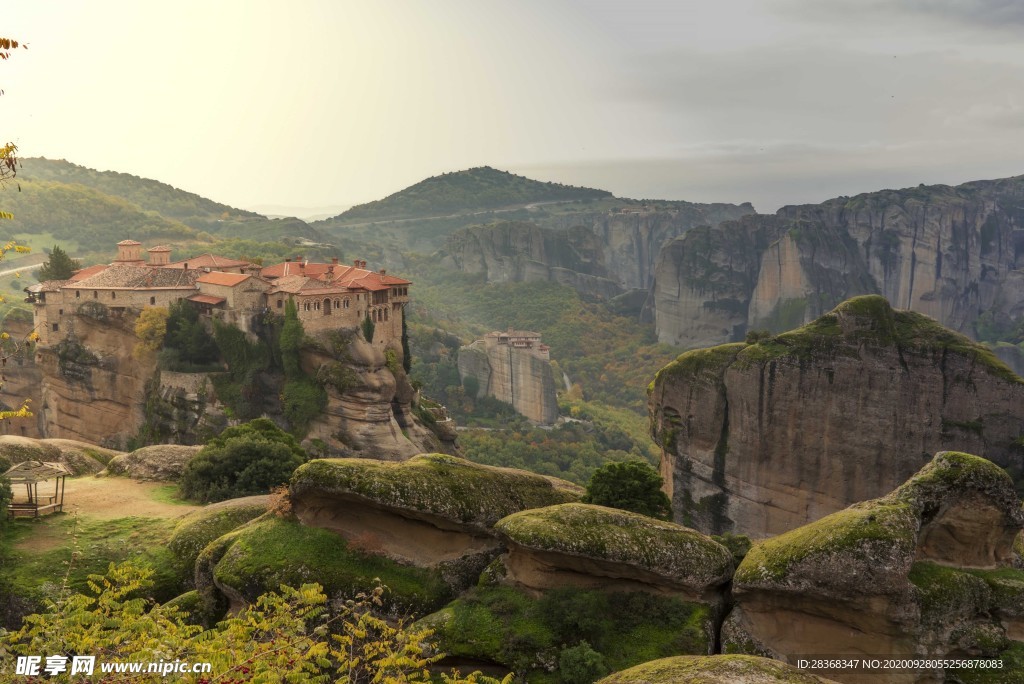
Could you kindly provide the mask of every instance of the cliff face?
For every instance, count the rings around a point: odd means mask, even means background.
[[[570,285],[585,294],[607,299],[631,290],[649,288],[652,284],[655,259],[662,245],[697,225],[718,223],[754,212],[750,205],[674,203],[673,209],[665,211],[642,211],[577,213],[540,220],[536,223],[506,222],[460,230],[450,236],[443,256],[449,265],[469,273],[484,273],[488,282],[511,282],[545,280]]]
[[[892,310],[882,297],[866,296],[850,300],[806,327],[753,344],[736,343],[685,353],[659,373],[648,392],[653,434],[663,447],[662,473],[669,487],[676,519],[706,532],[736,531],[758,537],[780,533],[862,500],[880,496],[911,476],[935,451],[958,448],[984,456],[1020,475],[1024,456],[1018,441],[1024,433],[1024,382],[982,347],[917,313]]]
[[[120,446],[133,436],[145,420],[144,410],[147,385],[156,370],[153,354],[135,359],[132,352],[138,342],[133,329],[134,320],[106,315],[98,311],[96,315],[77,315],[73,321],[73,329],[61,344],[37,349],[37,364],[41,372],[40,402],[33,409],[38,415],[43,436],[72,439],[103,445]]]
[[[957,331],[973,336],[975,320],[982,311],[992,311],[999,317],[1017,320],[1024,312],[1024,176],[996,181],[979,181],[955,187],[931,186],[837,198],[818,205],[787,206],[771,216],[753,215],[687,233],[667,244],[658,258],[653,293],[657,332],[661,341],[689,347],[739,340],[747,329],[766,328],[776,332],[811,320],[846,298],[860,294],[882,294],[897,306],[924,313]]]
[[[478,340],[461,348],[459,352],[458,365],[460,377],[464,382],[467,377],[473,377],[478,383],[477,397],[490,396],[512,405],[520,413],[532,421],[543,424],[553,424],[558,418],[558,409],[555,385],[550,363],[527,350],[513,348],[506,345],[488,345],[482,340]]]
[[[18,367],[16,380],[3,389],[12,398],[31,397],[35,421],[4,421],[3,430],[10,433],[64,438],[120,447],[137,438],[150,443],[199,444],[228,425],[230,411],[220,401],[208,374],[158,371],[154,353],[133,354],[139,341],[134,332],[135,315],[118,315],[100,307],[75,315],[68,338],[57,345],[37,347],[34,362],[26,361]],[[439,438],[413,415],[413,389],[401,366],[401,345],[396,341],[387,348],[366,343],[355,331],[328,333],[301,351],[301,363],[306,373],[326,389],[327,402],[322,415],[312,422],[307,437],[323,441],[321,448],[332,454],[363,455],[373,458],[399,460],[427,451],[455,451],[454,434]],[[263,412],[283,422],[279,396],[284,378],[269,371],[261,373],[261,384],[267,391]]]

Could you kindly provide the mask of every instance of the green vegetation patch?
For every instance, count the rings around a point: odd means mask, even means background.
[[[535,599],[522,590],[505,586],[477,587],[420,623],[435,630],[442,650],[451,656],[499,663],[533,682],[573,682],[568,673],[557,668],[562,653],[585,643],[601,655],[607,669],[619,669],[649,660],[682,653],[703,654],[712,649],[710,609],[704,605],[686,602],[674,597],[658,596],[641,592],[613,593],[572,588],[558,589]]]
[[[296,470],[291,481],[292,497],[299,497],[307,491],[357,495],[387,506],[426,512],[464,523],[488,527],[507,515],[526,509],[574,501],[579,498],[578,489],[569,483],[559,487],[552,479],[524,471],[480,465],[467,460],[442,454],[426,454],[398,463],[359,459],[323,459],[311,461]]]
[[[387,599],[393,613],[423,614],[436,609],[451,598],[450,590],[438,573],[426,569],[400,564],[381,556],[366,554],[350,548],[342,537],[325,529],[305,526],[293,519],[268,516],[238,529],[214,543],[229,546],[213,570],[216,581],[238,590],[251,601],[264,592],[278,589],[280,585],[299,586],[305,583],[316,582],[322,585],[328,595],[350,597],[360,592],[373,590],[376,577],[391,591]]]
[[[991,602],[992,592],[984,579],[971,573],[925,561],[914,563],[909,574],[910,581],[917,589],[922,623],[938,625],[949,624],[960,619],[968,619],[987,609]]]
[[[637,567],[687,586],[701,588],[726,582],[733,571],[732,553],[719,543],[696,531],[671,522],[662,521],[632,512],[586,504],[571,503],[524,511],[502,518],[494,528],[516,544],[532,549],[594,558]]]
[[[159,601],[174,597],[185,589],[192,574],[179,565],[166,544],[175,522],[163,519],[130,517],[108,520],[100,520],[58,513],[42,520],[15,520],[5,533],[12,547],[0,555],[6,558],[0,572],[11,584],[13,594],[37,603],[46,598],[53,598],[67,578],[67,586],[73,591],[87,591],[87,577],[91,574],[105,574],[110,564],[130,560],[137,565],[152,568],[154,583],[149,595]]]
[[[174,528],[167,545],[169,549],[181,565],[187,568],[193,568],[196,560],[202,550],[211,542],[266,512],[268,505],[268,496],[252,496],[233,499],[210,505],[182,517]]]
[[[961,684],[1024,684],[1024,643],[1018,642],[1011,642],[1009,647],[999,653],[997,657],[1002,660],[1002,668],[970,669],[957,669],[955,674]],[[950,671],[948,675],[953,675],[954,671]]]
[[[689,351],[682,354],[674,361],[656,373],[654,382],[656,383],[669,379],[685,379],[692,380],[705,379],[714,382],[720,382],[724,371],[748,345],[744,343],[731,343],[713,347]]]
[[[645,663],[614,674],[599,681],[598,684],[676,684],[680,682],[691,684],[718,684],[722,682],[757,682],[761,684],[772,682],[791,684],[822,684],[825,680],[787,664],[772,659],[743,655],[717,655],[713,656],[681,656],[666,658]]]

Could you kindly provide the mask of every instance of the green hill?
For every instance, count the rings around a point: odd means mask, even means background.
[[[24,189],[26,184],[42,183],[48,187],[65,186],[64,194],[75,192],[70,188],[83,187],[89,191],[90,202],[99,195],[106,196],[149,216],[155,216],[179,226],[184,225],[198,231],[204,231],[216,237],[230,237],[262,241],[275,241],[284,238],[302,239],[317,242],[325,241],[324,235],[299,219],[270,219],[257,213],[235,208],[174,187],[162,182],[119,172],[94,170],[66,161],[41,158],[22,159],[18,177]],[[133,231],[133,235],[146,236],[150,233]],[[91,223],[91,216],[84,216],[86,222]],[[50,207],[42,207],[41,211],[48,211]],[[185,233],[179,239],[189,239]]]
[[[380,200],[358,205],[327,222],[342,223],[372,220],[408,218],[420,218],[486,210],[533,203],[608,198],[613,195],[607,191],[532,180],[518,175],[484,166],[462,171],[447,173],[429,178]]]

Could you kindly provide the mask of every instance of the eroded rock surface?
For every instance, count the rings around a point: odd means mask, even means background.
[[[706,346],[740,340],[748,329],[767,328],[776,333],[814,319],[842,300],[861,294],[882,294],[899,307],[925,313],[954,330],[973,336],[976,319],[985,311],[999,321],[1019,320],[1024,311],[1024,254],[1020,237],[1024,222],[1019,203],[1024,195],[1024,176],[999,180],[970,182],[959,186],[923,186],[836,198],[821,204],[783,207],[773,215],[750,215],[709,227],[696,228],[666,244],[658,258],[653,295],[658,336],[661,341],[686,347]]]
[[[123,475],[140,480],[177,481],[182,477],[187,463],[203,448],[199,446],[171,445],[154,445],[141,448],[114,458],[108,463],[106,472],[113,475]]]
[[[1008,474],[986,459],[957,452],[942,452],[890,495],[855,505],[810,524],[754,545],[736,571],[733,586],[736,605],[722,631],[723,648],[770,655],[791,662],[799,655],[850,655],[995,658],[1019,633],[1019,600],[1024,573],[1013,569],[1015,540],[1024,524],[1024,513]],[[888,682],[943,681],[943,673],[929,670],[885,673]],[[833,672],[828,675],[842,682],[878,682],[878,672]]]
[[[298,469],[291,480],[291,498],[295,515],[304,525],[332,530],[357,546],[407,564],[439,569],[452,585],[461,589],[475,582],[481,570],[501,551],[501,544],[491,528],[501,517],[521,510],[578,500],[579,487],[524,471],[486,466],[443,454],[425,454],[400,463],[355,459],[325,459],[312,461]]]
[[[61,463],[67,466],[74,475],[90,475],[101,471],[108,460],[122,453],[79,441],[58,439],[36,439],[3,434],[0,438],[0,473],[11,466],[27,460],[36,460]]]
[[[495,527],[508,544],[509,552],[504,561],[507,581],[535,590],[544,590],[570,586],[622,591],[643,590],[677,594],[687,599],[717,604],[723,599],[721,589],[730,579],[733,569],[732,555],[725,547],[694,530],[672,523],[625,511],[587,504],[569,503],[515,513],[499,521]]]
[[[663,448],[662,473],[669,488],[676,519],[707,533],[738,532],[755,537],[781,533],[857,502],[886,494],[916,472],[937,450],[968,450],[1020,473],[1024,456],[1017,440],[1024,434],[1024,382],[987,350],[918,313],[893,310],[882,296],[853,298],[805,327],[751,344],[737,343],[688,352],[660,371],[648,392],[653,434]]]
[[[478,340],[459,349],[458,362],[459,374],[462,381],[471,376],[477,381],[478,387],[477,397],[490,396],[512,405],[520,413],[530,420],[542,424],[552,424],[559,418],[555,383],[550,362],[528,349],[519,349],[504,345],[487,345],[484,340]]]

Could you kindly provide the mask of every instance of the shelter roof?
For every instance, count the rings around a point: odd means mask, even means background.
[[[204,304],[217,305],[224,303],[227,300],[223,297],[201,294],[197,294],[186,298],[190,301]]]
[[[33,460],[28,460],[15,465],[8,469],[3,475],[13,484],[20,484],[44,481],[57,477],[73,475],[70,469],[62,463]]]

